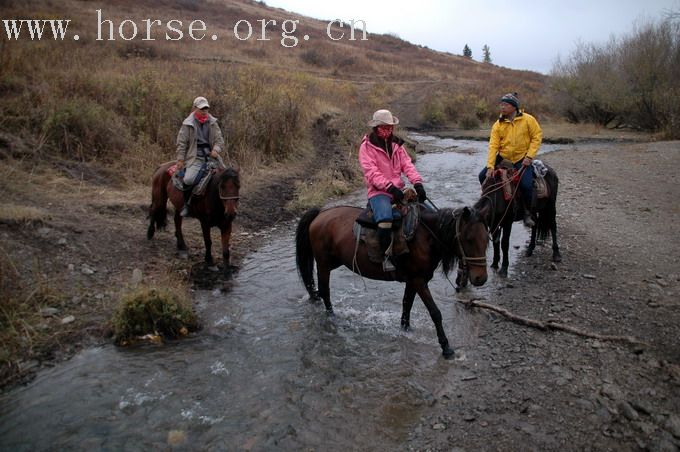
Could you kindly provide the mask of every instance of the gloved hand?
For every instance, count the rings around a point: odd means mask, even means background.
[[[398,204],[402,201],[404,197],[404,193],[399,189],[393,185],[389,187],[387,191],[389,192],[392,197],[394,202]]]
[[[414,189],[416,190],[418,197],[419,204],[420,203],[424,203],[427,198],[425,189],[421,183],[418,183],[414,185]]]

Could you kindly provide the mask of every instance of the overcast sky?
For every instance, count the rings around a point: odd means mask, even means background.
[[[520,1],[498,0],[397,0],[391,1],[357,0],[265,0],[265,4],[319,19],[365,20],[368,32],[377,33],[393,33],[408,41],[442,51],[461,54],[465,43],[471,48],[474,59],[482,61],[482,46],[489,45],[493,63],[507,67],[548,73],[559,55],[564,60],[570,55],[578,43],[606,43],[611,36],[620,36],[631,31],[636,23],[662,18],[667,11],[680,12],[680,0],[572,0],[567,2],[551,0],[524,0]]]

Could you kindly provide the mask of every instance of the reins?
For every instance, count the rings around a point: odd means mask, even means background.
[[[494,207],[492,211],[495,218],[495,202],[489,195],[502,189],[507,185],[512,183],[512,179],[508,179],[507,181],[503,181],[492,184],[490,186],[491,189],[484,193],[483,192],[483,197],[488,198]],[[500,227],[509,211],[512,204],[515,199],[517,192],[519,191],[516,186],[511,198],[508,202],[507,206],[504,211],[503,214],[493,230],[490,232],[490,236],[493,237]],[[523,166],[520,171],[518,179],[521,180],[523,174],[527,167]]]
[[[455,231],[458,250],[463,268],[469,263],[474,266],[482,266],[486,267],[486,256],[470,257],[466,255],[461,243],[460,236],[460,222],[462,214],[455,217],[456,220]],[[437,242],[441,244],[449,253],[454,254],[447,244],[442,241],[437,235],[425,222],[420,222],[423,226]],[[439,211],[431,200],[427,199],[438,212]]]

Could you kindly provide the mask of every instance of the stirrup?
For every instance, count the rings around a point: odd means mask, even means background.
[[[384,272],[388,272],[395,271],[396,269],[389,256],[385,256],[384,261],[383,259],[382,267]]]
[[[180,213],[180,216],[183,217],[189,217],[190,215],[189,210],[189,206],[185,204],[182,209]]]

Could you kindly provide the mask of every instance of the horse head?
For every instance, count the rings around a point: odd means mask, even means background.
[[[225,218],[230,221],[236,217],[239,198],[240,180],[238,168],[226,168],[220,173],[218,173],[217,182],[218,193],[220,202],[223,208]]]
[[[476,206],[488,202],[489,206],[485,211],[487,224],[492,230],[505,220],[514,220],[514,211],[511,212],[511,205],[518,194],[514,193],[518,190],[517,182],[514,180],[517,173],[512,167],[508,168],[500,167],[491,172],[493,173],[485,179],[482,185],[482,195],[479,202]]]
[[[486,252],[489,238],[485,211],[464,207],[457,216],[456,221],[456,235],[458,246],[459,258],[468,269],[470,281],[476,286],[481,286],[486,282],[487,278]]]

